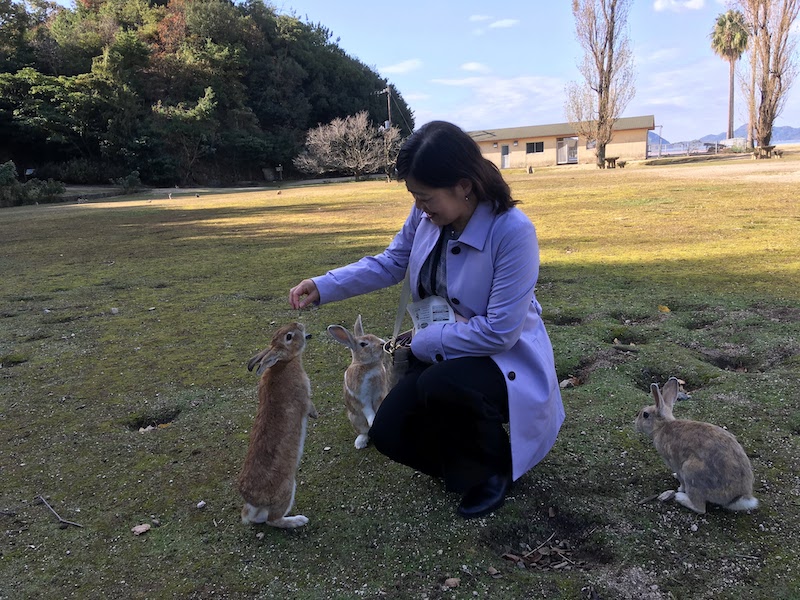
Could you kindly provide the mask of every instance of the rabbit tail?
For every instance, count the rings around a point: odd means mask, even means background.
[[[759,507],[759,502],[754,496],[741,496],[724,507],[727,509],[733,511],[747,511],[754,510]]]

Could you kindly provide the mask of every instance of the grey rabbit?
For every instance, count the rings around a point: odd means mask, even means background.
[[[708,423],[674,418],[672,410],[678,395],[679,381],[672,376],[663,387],[663,394],[656,383],[651,385],[651,392],[656,404],[640,409],[635,421],[636,430],[649,436],[666,464],[674,473],[680,484],[674,495],[676,501],[697,513],[704,514],[708,503],[718,504],[731,511],[748,511],[758,507],[758,501],[753,495],[753,471],[746,453],[733,434],[718,426]],[[671,496],[673,492],[669,491],[661,495],[662,499]]]

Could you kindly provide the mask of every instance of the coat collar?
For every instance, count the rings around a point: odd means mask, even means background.
[[[489,232],[496,216],[493,212],[492,204],[486,201],[482,201],[477,204],[476,208],[465,229],[459,237],[459,242],[473,247],[478,250],[483,250],[487,240]]]

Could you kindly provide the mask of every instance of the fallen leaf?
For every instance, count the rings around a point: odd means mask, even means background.
[[[659,311],[663,313],[667,313],[671,312],[670,308],[667,306],[663,305],[659,305],[658,308]]]

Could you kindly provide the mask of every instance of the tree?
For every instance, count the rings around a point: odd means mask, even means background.
[[[757,145],[761,147],[770,145],[774,121],[783,110],[788,93],[798,73],[797,58],[795,52],[797,39],[792,30],[800,10],[800,0],[739,0],[739,5],[743,13],[751,34],[751,84],[748,91],[753,119],[752,127]]]
[[[214,90],[209,86],[193,107],[184,102],[174,106],[163,106],[160,101],[153,107],[153,113],[162,121],[165,145],[178,157],[182,184],[188,183],[192,178],[196,163],[204,156],[212,155],[216,151],[215,143],[219,125],[215,117],[216,105]]]
[[[727,138],[732,138],[734,134],[734,94],[735,64],[741,57],[748,45],[748,33],[742,12],[735,10],[729,10],[718,16],[714,27],[711,33],[711,46],[714,52],[729,63],[729,106]]]
[[[357,179],[366,174],[384,170],[389,176],[399,150],[400,142],[399,130],[393,126],[386,130],[382,127],[376,127],[370,122],[366,111],[362,111],[354,116],[349,116],[344,119],[337,118],[326,125],[321,125],[309,131],[307,135],[305,150],[293,160],[293,164],[298,170],[308,173],[318,174],[336,172],[353,175]]]
[[[584,57],[579,69],[584,79],[583,84],[573,83],[568,85],[565,111],[568,119],[579,135],[587,140],[596,142],[596,160],[598,168],[604,167],[606,145],[612,140],[612,127],[635,94],[634,81],[633,57],[625,30],[628,14],[632,0],[572,0],[572,10],[575,21],[576,36],[584,52]]]

